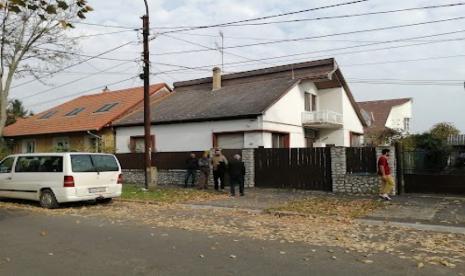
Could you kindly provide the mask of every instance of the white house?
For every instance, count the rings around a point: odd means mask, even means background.
[[[213,77],[174,83],[174,92],[161,100],[152,103],[151,108],[153,142],[152,149],[158,151],[178,151],[205,150],[214,147],[226,148],[287,147],[317,147],[329,145],[344,146],[358,145],[361,141],[366,124],[347,84],[337,64],[334,59],[321,60],[230,74],[222,76],[219,68],[214,69]],[[121,153],[142,151],[144,143],[143,136],[143,108],[140,107],[116,122],[116,152]]]
[[[387,129],[394,130],[404,135],[410,133],[410,125],[412,117],[413,98],[401,98],[399,99],[395,99],[359,102],[358,104],[362,110],[362,114],[367,118],[365,120],[367,123],[366,133],[372,133],[381,132]]]

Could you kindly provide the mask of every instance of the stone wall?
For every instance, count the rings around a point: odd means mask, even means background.
[[[332,172],[333,186],[333,192],[337,193],[358,194],[376,194],[379,192],[380,182],[377,174],[348,174],[346,170],[346,150],[342,147],[331,148]],[[395,151],[395,147],[388,147],[391,151],[390,166],[392,170],[392,174],[395,180],[396,174]],[[381,154],[382,148],[376,148],[377,160]]]
[[[145,182],[145,171],[140,169],[123,169],[122,171],[124,184],[125,183],[128,183],[135,184],[143,186]]]
[[[157,170],[157,184],[162,186],[167,185],[184,185],[186,170],[178,169],[171,170]],[[243,149],[242,152],[242,159],[244,163],[246,168],[245,183],[244,182],[245,187],[254,187],[255,175],[255,170],[254,149]],[[123,175],[126,183],[136,184],[143,186],[145,181],[144,170],[123,170]],[[211,172],[209,178],[209,186],[213,186],[213,172]],[[197,185],[200,178],[200,173],[198,170],[195,185]],[[189,186],[191,183],[191,179],[189,179]],[[226,184],[228,184],[228,180],[225,180]]]

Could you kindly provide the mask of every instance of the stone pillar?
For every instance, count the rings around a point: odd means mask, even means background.
[[[391,174],[394,179],[395,183],[397,179],[397,169],[396,154],[395,147],[391,146],[388,146],[384,147],[377,147],[376,149],[376,153],[377,161],[382,154],[382,150],[385,149],[389,149],[390,151],[390,157],[388,162],[391,169]],[[394,187],[393,194],[394,195],[398,194],[397,193],[397,184],[396,182]]]
[[[334,193],[343,192],[341,193],[347,192],[345,186],[346,163],[346,152],[344,147],[331,147],[331,158],[332,184],[332,189]]]
[[[246,170],[245,179],[244,178],[245,184],[244,182],[245,187],[254,187],[255,185],[255,158],[254,153],[255,153],[254,149],[243,149],[242,152],[242,159],[245,165]]]

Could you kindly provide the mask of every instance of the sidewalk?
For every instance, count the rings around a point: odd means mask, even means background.
[[[411,194],[394,197],[392,202],[379,201],[383,206],[377,209],[372,213],[360,218],[358,221],[366,224],[384,224],[389,223],[394,226],[401,226],[423,230],[429,230],[442,232],[465,233],[465,197],[428,196],[424,195]],[[294,201],[304,200],[309,198],[330,199],[365,199],[376,198],[376,196],[353,196],[314,191],[267,189],[252,188],[246,190],[246,196],[242,197],[237,196],[200,202],[188,202],[187,205],[197,208],[216,208],[220,209],[231,208],[239,210],[247,210],[253,212],[264,212],[271,208],[275,208]]]
[[[379,209],[363,219],[370,220],[387,221],[401,223],[409,223],[433,225],[452,227],[465,227],[465,197],[460,197],[432,196],[411,194],[413,195],[405,195],[396,197],[383,208]]]

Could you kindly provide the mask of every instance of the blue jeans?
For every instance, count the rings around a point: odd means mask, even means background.
[[[184,187],[186,187],[188,186],[188,182],[189,178],[192,178],[192,186],[191,184],[192,188],[195,184],[196,178],[196,172],[198,172],[194,169],[187,169],[186,175],[185,176],[185,180]]]

